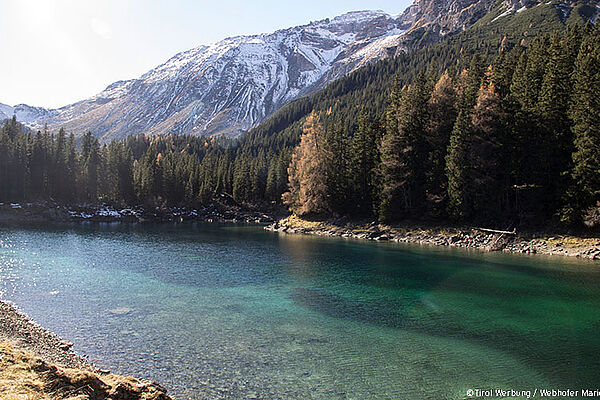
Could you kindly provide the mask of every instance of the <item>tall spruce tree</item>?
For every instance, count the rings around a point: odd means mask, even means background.
[[[474,194],[469,184],[472,166],[470,162],[470,151],[473,132],[472,112],[477,100],[483,75],[483,66],[480,58],[476,55],[472,59],[468,72],[462,71],[459,83],[459,90],[458,115],[454,125],[446,158],[446,172],[448,180],[448,215],[454,219],[460,221],[473,216],[473,208]]]
[[[419,216],[425,207],[425,172],[423,168],[425,157],[425,142],[424,135],[428,122],[427,106],[430,95],[429,85],[425,76],[422,72],[412,84],[403,90],[399,100],[392,103],[390,107],[387,130],[381,144],[381,158],[380,171],[382,188],[379,216],[382,221],[388,222],[405,218]]]
[[[343,213],[347,211],[348,207],[349,190],[348,183],[349,139],[346,131],[341,120],[338,120],[334,125],[325,131],[325,145],[327,149],[326,171],[327,177],[328,202],[332,210],[339,213]]]
[[[591,207],[600,207],[600,31],[595,27],[587,27],[589,32],[583,41],[576,61],[574,77],[574,94],[570,114],[574,124],[572,129],[575,137],[575,151],[573,155],[574,166],[573,171],[574,186],[571,190],[570,201],[563,210],[563,219],[569,222],[580,222],[584,212]]]
[[[551,208],[556,205],[565,192],[569,183],[564,180],[568,176],[564,173],[569,171],[572,159],[570,155],[573,153],[573,136],[571,130],[571,122],[568,114],[571,94],[571,77],[573,69],[573,57],[569,52],[570,47],[562,34],[556,33],[550,38],[549,54],[546,71],[543,79],[536,111],[544,135],[543,140],[539,145],[545,150],[544,158],[547,162],[545,170],[547,172],[544,184],[545,197],[548,204],[547,208]]]
[[[379,136],[377,127],[366,109],[363,107],[358,118],[358,125],[351,142],[350,169],[349,173],[351,206],[349,209],[354,215],[361,216],[367,216],[373,213],[374,190],[373,178],[378,149],[377,150]]]

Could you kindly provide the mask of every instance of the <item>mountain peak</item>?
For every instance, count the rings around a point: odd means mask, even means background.
[[[116,82],[94,97],[60,109],[58,114],[37,123],[63,127],[76,133],[89,131],[107,141],[137,133],[163,134],[168,133],[203,135],[223,134],[235,137],[260,122],[289,101],[320,88],[329,82],[343,76],[362,64],[386,57],[395,51],[394,42],[384,40],[402,33],[396,19],[382,11],[355,11],[333,18],[263,34],[230,37],[209,45],[200,46],[177,54],[159,66],[149,71],[136,80]]]
[[[381,10],[364,10],[360,11],[351,11],[341,15],[333,18],[333,21],[338,22],[362,22],[382,17],[390,17],[390,15],[385,12]]]
[[[200,46],[177,54],[162,64],[134,80],[115,82],[96,96],[62,108],[38,119],[32,125],[40,127],[46,124],[54,128],[63,127],[76,135],[88,131],[105,141],[140,133],[159,135],[170,133],[196,135],[220,135],[237,136],[261,122],[284,105],[316,90],[366,64],[436,42],[449,33],[465,30],[493,10],[493,16],[502,16],[503,10],[510,10],[506,15],[545,1],[525,0],[418,0],[399,16],[392,16],[380,10],[353,11],[339,16],[263,34],[230,37],[209,45]],[[558,11],[567,12],[569,5],[575,1],[554,1],[548,7],[566,5]],[[598,5],[597,0],[587,2]]]
[[[56,110],[47,109],[42,107],[35,107],[24,104],[20,104],[12,106],[0,103],[0,120],[11,119],[14,115],[18,121],[25,123],[30,123],[56,115]]]

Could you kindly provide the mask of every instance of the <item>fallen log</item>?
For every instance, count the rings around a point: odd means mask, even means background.
[[[512,231],[508,231],[496,230],[484,228],[478,228],[476,227],[471,229],[487,232],[501,234],[512,235],[517,235],[516,228]]]

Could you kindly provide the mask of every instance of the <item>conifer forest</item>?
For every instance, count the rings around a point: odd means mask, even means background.
[[[600,207],[600,30],[591,24],[569,26],[563,29],[538,35],[526,43],[485,41],[458,46],[455,38],[422,50],[363,68],[316,93],[289,104],[264,123],[237,139],[170,135],[157,137],[138,135],[103,144],[90,133],[31,131],[14,120],[5,121],[0,133],[0,202],[53,201],[65,204],[84,203],[95,204],[192,206],[211,203],[222,194],[230,195],[239,203],[266,207],[281,203],[300,216],[336,215],[390,222],[427,220],[498,224],[505,221],[524,226],[558,224],[572,226],[597,225]]]

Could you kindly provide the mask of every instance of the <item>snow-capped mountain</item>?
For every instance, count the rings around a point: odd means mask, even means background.
[[[52,110],[40,107],[34,107],[23,104],[20,104],[13,107],[5,104],[0,103],[0,120],[10,119],[14,116],[16,116],[17,120],[23,123],[32,123],[39,120],[51,117],[57,114],[57,110]]]
[[[37,126],[63,127],[77,135],[89,130],[95,135],[105,141],[138,133],[160,134],[171,133],[201,135],[225,134],[235,136],[247,130],[293,99],[312,91],[366,63],[388,56],[396,51],[396,40],[407,28],[400,19],[379,11],[350,12],[341,16],[266,34],[228,38],[212,45],[198,47],[176,55],[165,63],[134,80],[116,82],[94,97],[59,109],[56,115],[38,121]]]
[[[30,107],[28,112],[17,113],[17,118],[38,130],[46,124],[52,129],[64,128],[78,136],[90,131],[104,142],[139,133],[158,135],[166,134],[217,135],[237,136],[264,120],[281,107],[300,96],[310,93],[368,63],[435,42],[449,33],[466,29],[491,12],[498,18],[519,12],[550,0],[488,0],[415,0],[414,4],[397,17],[378,11],[360,11],[266,34],[231,37],[211,45],[198,47],[181,53],[137,79],[113,83],[96,96],[55,110],[47,110]],[[559,12],[567,14],[575,3],[591,3],[588,19],[595,21],[598,13],[598,0],[561,1],[551,0]],[[20,105],[6,110],[0,107],[0,115],[12,116]]]

